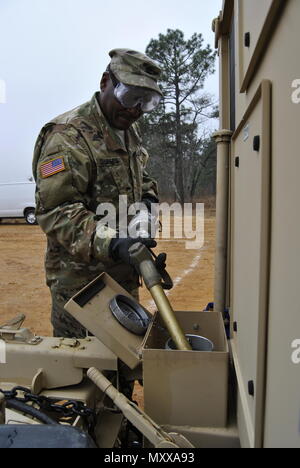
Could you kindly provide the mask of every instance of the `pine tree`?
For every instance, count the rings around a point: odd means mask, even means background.
[[[216,112],[212,98],[203,92],[204,83],[207,77],[214,72],[215,54],[209,46],[203,47],[203,35],[195,33],[190,39],[186,40],[182,31],[168,29],[166,35],[160,34],[158,39],[151,39],[145,53],[155,60],[162,68],[162,73],[160,83],[165,96],[160,108],[145,118],[143,124],[143,132],[148,140],[153,153],[159,149],[160,161],[162,168],[167,167],[165,162],[173,161],[173,169],[171,173],[174,179],[173,185],[177,200],[184,202],[193,195],[188,188],[194,184],[188,183],[192,175],[190,167],[194,167],[195,159],[200,156],[199,152],[203,146],[203,138],[200,134],[199,127],[206,120],[214,116]]]

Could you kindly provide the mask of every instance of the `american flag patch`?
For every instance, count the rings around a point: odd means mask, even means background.
[[[63,156],[61,156],[42,164],[40,169],[42,178],[46,178],[60,172],[65,170],[66,168],[65,167],[64,160]]]

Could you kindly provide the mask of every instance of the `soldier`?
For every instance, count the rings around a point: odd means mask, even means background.
[[[64,306],[69,299],[99,274],[105,271],[130,293],[137,297],[139,284],[138,274],[130,264],[128,249],[137,239],[118,237],[118,225],[115,229],[101,222],[101,217],[96,215],[99,204],[111,201],[118,211],[120,195],[128,197],[128,204],[144,201],[148,207],[158,201],[157,184],[145,171],[148,155],[142,146],[136,122],[145,112],[150,112],[159,104],[162,94],[157,82],[161,69],[145,54],[126,49],[116,49],[110,52],[111,61],[100,82],[100,92],[96,92],[90,101],[56,118],[44,126],[40,133],[35,146],[33,164],[33,172],[36,182],[36,211],[38,223],[47,235],[47,249],[45,263],[47,284],[50,288],[52,299],[52,323],[55,336],[83,338],[87,331],[64,310]],[[141,240],[149,247],[156,247],[156,242],[151,238]]]

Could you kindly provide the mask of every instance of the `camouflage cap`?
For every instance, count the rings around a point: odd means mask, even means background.
[[[127,85],[149,88],[157,92],[163,96],[163,94],[157,83],[161,72],[160,67],[150,58],[144,54],[130,49],[115,49],[109,52],[110,58],[111,56],[110,68],[112,72],[119,81]]]

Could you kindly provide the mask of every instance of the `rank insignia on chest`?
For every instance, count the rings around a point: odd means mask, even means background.
[[[42,178],[46,178],[63,171],[67,169],[66,168],[64,162],[64,157],[60,156],[42,164],[40,168]]]

